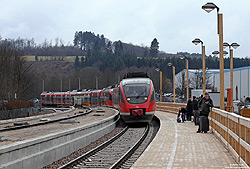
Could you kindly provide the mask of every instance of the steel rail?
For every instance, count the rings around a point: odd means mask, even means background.
[[[58,169],[64,169],[73,167],[73,166],[82,160],[85,159],[92,154],[93,154],[103,149],[119,138],[121,136],[128,130],[128,126],[125,127],[125,128],[116,135],[111,138],[105,142],[101,144],[93,149],[85,153],[78,157],[73,160],[72,160],[64,165],[59,167]]]
[[[148,135],[150,126],[149,123],[148,123],[146,128],[143,134],[139,140],[127,151],[124,155],[113,164],[110,168],[111,169],[119,168],[123,163],[124,162],[133,154],[142,143],[145,139],[147,136]]]

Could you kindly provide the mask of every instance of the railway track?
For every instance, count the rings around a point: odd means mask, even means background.
[[[88,114],[92,112],[92,109],[91,108],[87,108],[88,110],[88,111],[72,115],[71,116],[61,117],[51,120],[47,121],[39,121],[35,123],[30,124],[26,124],[18,126],[9,127],[5,128],[0,128],[0,132],[8,131],[13,130],[21,129],[26,128],[37,126],[53,123],[61,121],[67,120],[78,117]]]
[[[146,148],[152,140],[156,134],[159,128],[159,120],[156,118],[150,123],[138,126],[127,126],[119,133],[102,144],[84,154],[64,165],[59,168],[63,169],[74,168],[74,169],[81,168],[130,168],[136,160]]]

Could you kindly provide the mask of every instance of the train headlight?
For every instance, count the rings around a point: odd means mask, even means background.
[[[147,100],[147,97],[143,98],[146,100]]]
[[[128,101],[130,101],[130,98],[127,98]]]

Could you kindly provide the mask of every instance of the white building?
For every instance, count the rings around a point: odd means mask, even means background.
[[[245,98],[243,97],[249,97],[250,91],[250,76],[249,72],[250,70],[250,66],[245,67],[237,68],[233,69],[233,78],[234,76],[233,82],[234,80],[233,89],[233,99],[236,100],[236,96],[238,96],[238,100],[243,99]],[[216,91],[220,92],[220,71],[217,69],[212,69],[214,70],[208,69],[210,70],[206,70],[206,76],[208,77],[207,80],[209,81]],[[189,72],[189,77],[190,83],[189,87],[195,89],[196,89],[196,85],[194,85],[198,82],[194,82],[196,76],[202,73],[202,70],[190,69]],[[224,73],[224,84],[225,96],[226,98],[227,94],[226,89],[231,87],[230,86],[230,70],[225,68]],[[186,82],[186,69],[184,69],[176,75],[175,79],[176,83],[176,88],[181,88],[182,79],[182,77],[184,73],[185,79],[185,84]]]
[[[189,87],[193,89],[202,89],[203,80],[202,75],[202,70],[198,69],[189,69]],[[176,88],[182,88],[183,78],[184,75],[184,80],[185,86],[186,88],[186,69],[183,69],[183,70],[176,74],[175,79]],[[220,71],[217,69],[207,69],[206,72],[206,81],[212,85],[213,85],[214,75],[214,74],[212,73]],[[201,86],[197,88],[197,83],[199,83],[198,86]]]
[[[250,67],[250,66],[246,66],[248,67],[242,67],[233,69],[233,99],[236,100],[236,95],[238,95],[238,100],[244,99],[244,97],[249,97],[250,87],[249,83],[250,77],[249,71]],[[213,83],[217,90],[218,92],[220,89],[220,73],[219,71],[213,73]],[[230,70],[224,70],[224,86],[225,90],[228,88],[230,88]],[[227,93],[225,91],[225,98]],[[238,88],[237,90],[235,89]]]

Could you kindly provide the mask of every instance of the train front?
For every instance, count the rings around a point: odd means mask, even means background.
[[[123,79],[120,84],[120,90],[119,97],[120,95],[119,104],[119,108],[120,114],[123,119],[126,123],[146,122],[150,122],[155,112],[155,94],[153,85],[152,81],[148,78],[129,78],[127,79]]]

